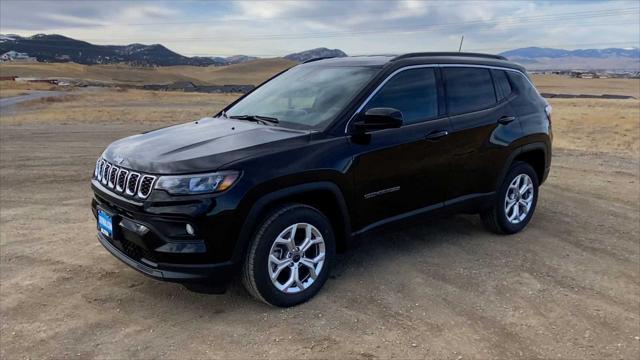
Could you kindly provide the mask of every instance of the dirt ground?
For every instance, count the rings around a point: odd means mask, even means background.
[[[207,99],[177,99],[165,94],[141,95],[139,107],[133,95],[126,107],[96,116],[92,108],[108,108],[132,94],[121,93],[119,99],[90,102],[78,96],[65,102],[37,102],[22,105],[10,115],[0,115],[0,359],[43,358],[442,358],[449,359],[490,358],[637,359],[640,354],[640,205],[639,102],[631,99],[616,103],[574,99],[553,101],[556,142],[551,174],[541,193],[535,216],[525,232],[511,236],[497,236],[484,231],[477,216],[463,215],[436,219],[368,235],[357,247],[340,255],[332,276],[322,291],[310,302],[291,309],[273,308],[251,299],[237,282],[224,296],[194,293],[180,286],[148,279],[111,256],[95,239],[95,222],[89,207],[91,196],[89,180],[93,165],[103,148],[115,139],[170,123],[180,104],[188,115],[197,115]],[[155,105],[174,104],[150,117],[136,117],[154,105],[145,96],[168,96]],[[218,99],[207,114],[229,99]],[[116,121],[104,121],[115,113],[123,117]],[[128,110],[132,122],[123,121]],[[84,113],[91,121],[80,121]],[[66,117],[61,108],[70,108]]]

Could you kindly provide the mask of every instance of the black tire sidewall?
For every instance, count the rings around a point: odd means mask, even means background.
[[[276,306],[287,307],[302,303],[312,298],[322,287],[328,278],[335,255],[335,237],[329,220],[320,212],[309,206],[300,205],[287,207],[283,212],[277,213],[277,217],[267,217],[263,223],[255,239],[257,243],[254,256],[253,276],[255,280],[256,289],[265,301]],[[322,235],[325,242],[325,260],[323,268],[315,282],[308,288],[301,292],[293,294],[287,294],[282,292],[274,286],[268,273],[268,259],[272,244],[280,233],[294,223],[308,223],[316,227]]]
[[[539,192],[539,184],[537,175],[534,169],[527,163],[520,162],[513,165],[505,178],[498,194],[496,208],[497,220],[501,229],[507,234],[517,233],[525,228],[531,219],[536,209]],[[504,203],[508,188],[513,179],[521,174],[525,174],[529,176],[533,183],[534,194],[533,195],[533,202],[530,210],[524,220],[516,224],[511,223],[507,218],[504,207]]]

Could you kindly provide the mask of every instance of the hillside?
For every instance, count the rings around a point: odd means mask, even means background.
[[[284,58],[292,61],[303,62],[313,59],[323,58],[338,57],[345,57],[348,55],[341,50],[337,49],[330,49],[322,47],[291,54],[284,56]]]
[[[36,61],[51,63],[72,62],[87,65],[110,64],[127,64],[137,66],[207,66],[214,65],[218,66],[238,64],[258,60],[256,56],[236,55],[228,57],[187,57],[172,51],[160,44],[145,45],[136,43],[127,45],[97,45],[56,34],[51,35],[40,34],[29,37],[24,37],[17,35],[0,35],[0,55],[12,51],[25,54],[38,60]],[[310,59],[324,57],[342,57],[347,55],[338,49],[317,48],[301,52],[285,55],[284,58],[293,61],[302,62]]]
[[[298,63],[280,58],[272,59],[261,59],[239,64],[224,66],[210,66],[206,67],[194,66],[146,67],[137,67],[126,65],[86,65],[71,63],[25,63],[13,62],[0,63],[0,76],[71,78],[87,81],[137,85],[146,84],[163,84],[181,81],[188,81],[202,85],[249,84],[257,85],[275,74]]]
[[[531,47],[526,47],[507,51],[500,54],[511,60],[519,63],[531,70],[556,69],[599,69],[640,71],[640,49],[636,48],[626,49],[617,48],[597,49],[586,49],[570,50],[549,48]]]
[[[28,54],[41,62],[72,62],[89,65],[100,64],[123,63],[146,66],[193,65],[199,66],[218,65],[223,65],[213,58],[187,57],[174,52],[159,44],[146,45],[140,44],[133,44],[121,46],[109,45],[96,45],[86,42],[77,40],[60,35],[53,35],[40,34],[29,37],[22,37],[15,35],[4,35],[0,37],[0,54],[11,50]]]

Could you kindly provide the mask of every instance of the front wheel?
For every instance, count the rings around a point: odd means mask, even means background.
[[[243,284],[252,296],[271,305],[286,307],[296,305],[312,298],[326,282],[335,253],[335,240],[330,221],[319,211],[312,207],[300,204],[290,204],[269,213],[258,227],[246,257],[242,273]]]
[[[480,215],[486,228],[496,233],[509,234],[517,233],[526,227],[533,215],[537,203],[539,182],[537,175],[533,168],[527,163],[521,162],[517,162],[512,166],[498,192],[495,202],[492,207],[481,212]]]

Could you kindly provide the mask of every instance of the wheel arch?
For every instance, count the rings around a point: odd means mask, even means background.
[[[255,202],[249,211],[243,223],[233,257],[235,262],[240,262],[248,247],[256,226],[265,214],[279,206],[288,203],[298,203],[311,206],[322,212],[331,222],[336,238],[338,249],[343,249],[347,247],[350,241],[351,223],[349,212],[343,193],[335,183],[328,181],[320,181],[287,187],[264,195]]]
[[[550,155],[546,144],[541,142],[537,142],[522,146],[518,148],[510,154],[502,170],[495,186],[499,188],[512,165],[519,160],[527,163],[533,167],[538,177],[538,180],[540,185],[546,180],[547,170],[550,162],[549,159]]]

